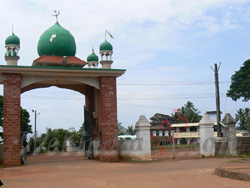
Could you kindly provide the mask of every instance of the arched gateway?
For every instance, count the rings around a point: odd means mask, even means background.
[[[0,65],[0,83],[4,85],[4,122],[3,126],[4,134],[4,150],[3,157],[4,166],[17,166],[21,165],[20,158],[21,147],[20,112],[20,98],[22,93],[33,89],[54,86],[61,88],[65,88],[77,91],[85,95],[85,103],[87,115],[92,121],[87,120],[91,124],[89,128],[91,131],[89,136],[101,145],[99,151],[93,154],[94,158],[103,161],[118,161],[117,113],[117,105],[116,78],[124,74],[125,70],[121,69],[111,69],[113,48],[111,44],[105,40],[100,46],[100,51],[101,59],[100,63],[102,67],[98,69],[98,57],[93,51],[88,57],[86,62],[76,57],[75,58],[76,48],[75,40],[71,33],[57,22],[42,34],[39,40],[37,49],[40,57],[34,60],[32,66],[18,66],[17,63],[19,56],[18,52],[20,47],[20,40],[14,33],[5,40],[6,50],[5,58],[7,65]],[[88,64],[88,69],[83,67]]]

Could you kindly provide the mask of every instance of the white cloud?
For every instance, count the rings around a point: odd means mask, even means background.
[[[216,17],[206,15],[206,11],[212,11],[222,7],[230,6],[240,7],[249,1],[223,0],[212,0],[208,1],[188,0],[173,1],[159,0],[127,0],[126,2],[118,0],[97,0],[89,1],[75,0],[71,1],[61,0],[53,0],[55,1],[43,0],[36,1],[28,0],[6,0],[0,2],[0,11],[2,16],[0,18],[1,27],[0,36],[0,41],[4,41],[7,36],[11,34],[11,25],[14,24],[14,31],[21,38],[20,63],[26,65],[31,65],[33,60],[37,57],[36,46],[40,35],[54,23],[55,19],[51,15],[54,9],[58,9],[62,12],[59,17],[59,22],[75,36],[79,49],[77,53],[79,57],[84,59],[89,55],[92,44],[97,48],[101,41],[104,40],[104,30],[107,29],[114,33],[116,37],[114,44],[125,56],[119,56],[123,61],[132,56],[136,58],[137,54],[140,57],[146,53],[151,54],[151,59],[156,50],[163,49],[183,48],[182,42],[184,37],[179,33],[186,30],[198,20],[200,24],[198,26],[205,29],[209,34],[216,34],[222,31],[222,27],[229,29],[236,29],[237,23],[232,22],[233,18],[231,16],[227,16],[218,21]],[[0,51],[4,51],[3,43],[0,47]]]
[[[217,36],[226,34],[236,30],[244,30],[249,37],[249,0],[211,0],[207,1],[201,0],[129,0],[125,1],[117,0],[69,0],[0,0],[0,22],[1,26],[0,35],[0,64],[4,64],[4,41],[11,33],[11,28],[14,23],[14,33],[19,36],[21,41],[20,60],[20,65],[31,65],[33,60],[38,57],[36,49],[39,37],[44,31],[54,24],[55,20],[51,15],[55,9],[60,11],[59,22],[74,35],[77,43],[77,56],[84,59],[91,53],[91,48],[93,44],[97,54],[99,45],[104,39],[104,29],[108,30],[115,36],[114,40],[108,39],[114,45],[113,68],[125,68],[129,70],[118,80],[124,82],[149,81],[177,81],[201,79],[207,79],[210,74],[208,63],[216,52],[210,52],[206,50],[219,45]],[[211,93],[211,88],[202,87],[188,89],[178,86],[165,87],[160,89],[154,86],[140,87],[118,86],[118,97],[157,98],[180,96],[184,92],[189,95],[207,90]],[[53,103],[59,108],[55,114],[65,114],[64,106],[73,111],[79,109],[81,116],[83,106],[77,108],[78,95],[63,95],[59,94],[54,96],[49,100],[64,98],[64,104]],[[167,100],[165,101],[124,101],[128,104],[147,106],[153,105],[166,108],[179,107],[184,104],[183,100]],[[143,107],[139,113],[123,106],[119,111],[129,116],[129,112],[139,116],[130,121],[135,122],[142,113],[148,114],[152,113],[157,109]],[[190,58],[198,58],[205,54],[207,58],[206,60],[201,59],[191,62]],[[52,107],[38,100],[44,109]],[[31,100],[23,100],[27,107],[34,108],[29,104]],[[124,122],[131,118],[124,117]],[[202,104],[203,108],[211,106]]]

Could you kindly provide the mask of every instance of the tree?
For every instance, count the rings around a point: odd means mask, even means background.
[[[21,141],[22,146],[26,146],[27,142],[26,139],[27,139],[27,135],[28,133],[32,133],[32,126],[28,123],[30,123],[30,116],[27,110],[20,107],[21,119],[21,133],[22,143]],[[0,126],[2,130],[3,128],[3,96],[0,95]],[[0,138],[3,139],[3,132],[0,132]]]
[[[81,145],[82,146],[84,135],[84,124],[80,127],[79,131],[62,129],[63,128],[58,129],[54,129],[52,130],[49,128],[46,133],[44,133],[39,137],[37,138],[36,142],[36,146],[40,148],[40,152],[45,151],[66,151],[66,140],[68,139],[72,141],[73,145],[73,146],[77,147]],[[29,145],[29,151],[32,152],[34,151],[34,139],[32,138],[30,138]]]
[[[193,103],[189,101],[184,105],[184,106],[179,109],[178,108],[178,112],[176,112],[173,114],[173,118],[177,120],[177,122],[182,123],[190,123],[199,122],[202,117],[200,114],[199,116],[200,112],[197,108],[195,108]]]
[[[79,130],[78,133],[83,135],[84,137],[85,133],[85,125],[83,121],[82,125]]]
[[[136,130],[133,126],[132,124],[130,127],[129,125],[126,133],[130,135],[134,135],[136,132]]]
[[[123,127],[121,122],[119,122],[118,125],[118,135],[122,135],[126,134],[126,128]]]
[[[246,61],[245,61],[242,67],[240,67],[240,70],[236,71],[234,75],[232,75],[231,79],[231,83],[230,88],[227,93],[227,96],[231,98],[235,101],[236,101],[242,97],[243,97],[243,101],[247,102],[250,98],[250,59]]]
[[[27,134],[29,133],[33,133],[32,130],[32,126],[28,123],[30,123],[30,117],[29,113],[25,108],[24,110],[21,106],[21,135],[22,143],[21,141],[22,146],[26,146],[27,144]]]
[[[242,130],[249,130],[250,132],[250,108],[244,108],[246,109],[239,108],[241,109],[237,110],[237,114],[235,115],[235,119],[239,126],[238,125],[237,129]]]

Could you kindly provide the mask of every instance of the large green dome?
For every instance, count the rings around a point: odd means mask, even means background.
[[[98,56],[94,53],[94,49],[91,54],[87,57],[87,62],[98,62],[99,60]]]
[[[39,56],[45,55],[56,56],[75,56],[76,52],[76,45],[75,40],[71,33],[60,25],[57,21],[56,23],[42,34],[39,40],[37,48]]]
[[[20,45],[20,41],[19,37],[18,37],[13,33],[11,33],[13,34],[8,37],[7,38],[5,41],[5,45]]]
[[[100,45],[100,51],[112,51],[113,49],[112,45],[106,40]]]

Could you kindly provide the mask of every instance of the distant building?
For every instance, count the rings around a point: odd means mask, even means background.
[[[213,122],[217,122],[217,115],[217,111],[207,111],[206,114],[208,114],[210,118]],[[217,131],[217,123],[214,125],[214,131]],[[222,112],[219,113],[222,114]]]
[[[199,130],[199,122],[193,123],[176,123],[176,120],[169,116],[164,114],[156,113],[153,117],[149,118],[152,120],[151,123],[151,135],[155,137],[160,145],[166,145],[171,143],[172,142],[171,137],[171,130],[175,131],[174,132],[175,143],[178,145],[183,144],[198,144],[199,142],[200,137]],[[217,137],[217,126],[216,111],[208,111],[207,113],[212,121],[214,122],[214,137]],[[249,131],[240,131],[236,130],[236,136],[239,137],[248,136],[250,135]]]
[[[217,114],[216,113],[218,112],[214,111],[207,111],[206,114],[208,114],[211,120],[215,122],[217,121]],[[222,113],[221,112],[221,114],[222,114]]]
[[[168,142],[168,138],[171,130],[171,125],[174,123],[176,123],[176,120],[173,118],[171,116],[159,113],[157,113],[149,119],[152,121],[150,122],[151,126],[151,130],[150,128],[151,134],[152,136],[156,136],[158,141],[162,144]]]

